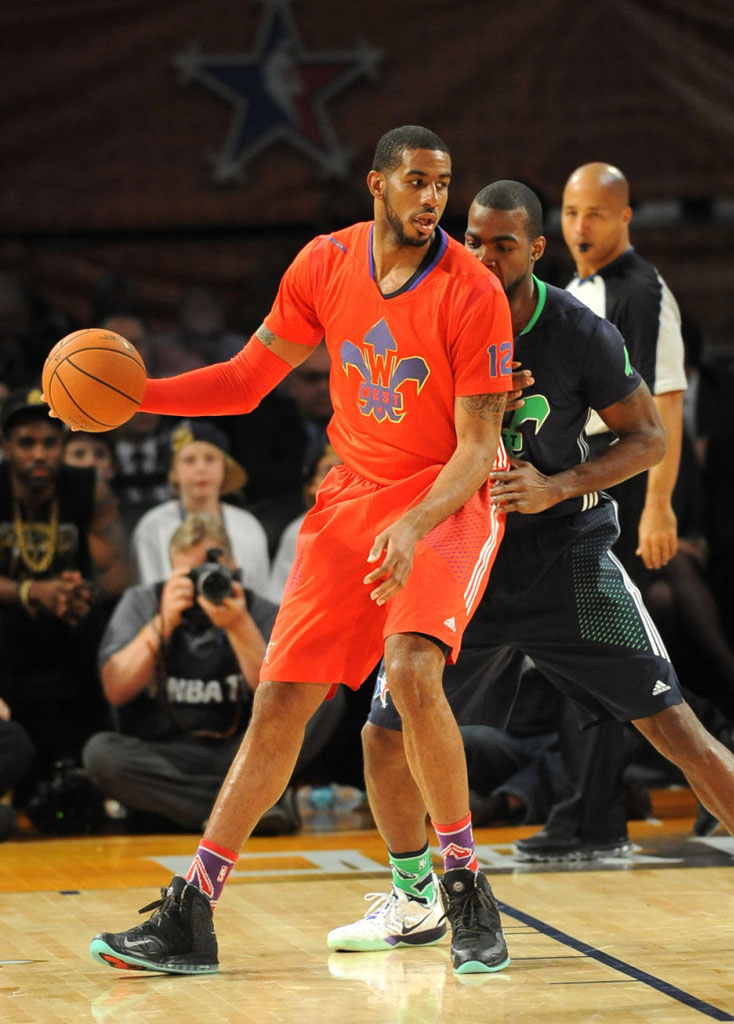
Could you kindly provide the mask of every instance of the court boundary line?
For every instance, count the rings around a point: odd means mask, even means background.
[[[688,993],[679,988],[594,947],[590,944],[578,939],[539,919],[502,901],[497,901],[501,912],[535,929],[542,934],[637,981],[641,982],[684,1005],[718,1021],[734,1021],[734,1015]]]

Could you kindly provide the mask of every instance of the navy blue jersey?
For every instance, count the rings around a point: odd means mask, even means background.
[[[502,435],[508,455],[531,462],[541,473],[552,475],[586,461],[588,453],[585,429],[590,409],[599,410],[618,402],[634,391],[641,383],[640,375],[630,364],[621,334],[612,324],[598,316],[567,292],[534,279],[538,290],[538,302],[534,315],[524,329],[515,339],[514,358],[533,374],[537,382],[523,391],[524,406],[505,414]],[[565,515],[593,507],[599,502],[600,491],[568,499],[537,515]],[[527,520],[535,517],[511,512],[506,519],[508,528],[515,526],[518,519]]]

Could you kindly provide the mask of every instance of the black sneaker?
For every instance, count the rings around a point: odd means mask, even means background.
[[[499,912],[487,879],[480,871],[474,872],[464,867],[447,870],[439,881],[445,911],[452,928],[451,953],[454,971],[459,974],[485,973],[498,971],[509,965],[510,961],[502,930]]]
[[[161,888],[161,899],[141,908],[139,912],[156,911],[147,922],[120,933],[100,933],[90,944],[90,955],[97,961],[119,969],[145,970],[176,974],[195,974],[214,973],[218,971],[217,942],[212,923],[212,910],[208,897],[180,876],[175,875],[167,889]]]
[[[524,861],[536,862],[593,860],[626,855],[633,851],[633,845],[627,836],[623,836],[607,840],[590,841],[575,837],[556,837],[543,830],[531,836],[517,840],[514,845],[517,858]]]

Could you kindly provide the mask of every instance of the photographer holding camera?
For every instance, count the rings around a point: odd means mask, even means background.
[[[231,555],[230,543],[220,518],[212,515],[193,515],[186,518],[173,535],[170,546],[171,573],[165,582],[132,586],[123,595],[112,616],[99,648],[100,673],[105,696],[117,713],[119,732],[102,732],[91,737],[83,751],[83,765],[99,789],[131,811],[157,815],[184,828],[199,830],[207,817],[239,744],[250,714],[251,702],[277,606],[241,586]],[[292,791],[288,789],[281,800],[261,819],[260,834],[286,834],[300,827]],[[321,750],[338,722],[339,704],[311,720],[298,770]]]

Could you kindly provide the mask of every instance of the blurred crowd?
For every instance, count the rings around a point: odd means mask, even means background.
[[[259,663],[294,553],[296,531],[328,470],[338,462],[325,432],[330,415],[329,360],[324,345],[249,417],[183,421],[138,412],[118,430],[105,433],[72,432],[46,414],[39,382],[45,357],[58,339],[80,326],[0,272],[0,403],[7,512],[0,565],[8,589],[0,609],[0,641],[5,647],[0,680],[0,834],[3,839],[15,833],[20,811],[43,833],[94,832],[110,821],[127,830],[200,827],[203,813],[177,814],[170,799],[117,801],[107,766],[103,782],[99,767],[101,739],[111,731],[169,743],[182,739],[212,758],[202,801],[211,803],[247,723],[256,668],[243,672],[238,630],[250,627]],[[90,322],[120,333],[137,347],[151,376],[167,376],[233,356],[248,339],[228,328],[223,307],[211,292],[199,287],[182,295],[172,330],[153,334],[147,326],[140,290],[127,278],[100,279],[90,300]],[[350,694],[331,701],[321,729],[314,730],[286,799],[261,822],[262,833],[294,831],[300,821],[294,790],[308,785],[325,793],[335,781],[358,793],[362,763],[355,744],[370,693]],[[165,642],[137,692],[118,695],[108,677],[121,653],[116,642],[120,607],[143,594],[164,610]],[[196,606],[195,569],[211,562],[231,567],[242,614],[229,632],[222,626],[209,637],[201,621],[181,623],[169,593],[178,579],[184,605]],[[224,682],[235,690],[236,726],[221,736],[221,722],[189,724],[191,708],[220,713],[222,698],[210,695],[225,667]],[[184,554],[189,563],[181,584],[180,555],[169,546],[180,526],[209,523],[208,535]],[[208,643],[231,654],[228,664],[196,660]],[[174,743],[171,755],[187,781],[190,804],[194,762],[182,761]],[[187,629],[194,630],[185,656],[175,647]],[[46,596],[54,579],[59,592]],[[153,767],[153,747],[144,754]]]

